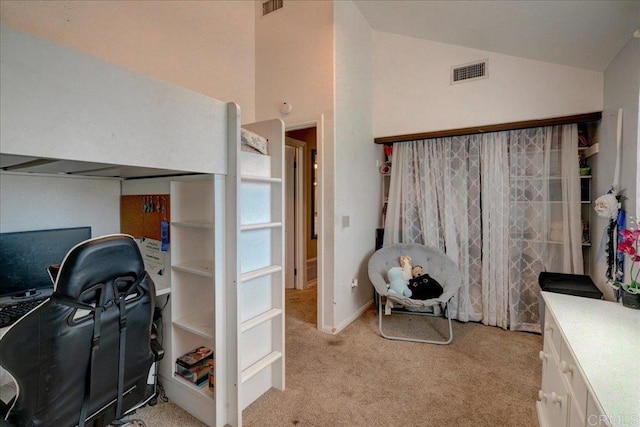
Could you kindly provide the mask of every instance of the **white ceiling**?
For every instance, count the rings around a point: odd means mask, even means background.
[[[404,35],[439,42],[598,71],[603,71],[640,26],[640,1],[608,1],[582,0],[548,1],[540,0],[494,1],[368,0],[355,0],[355,4],[374,30]]]

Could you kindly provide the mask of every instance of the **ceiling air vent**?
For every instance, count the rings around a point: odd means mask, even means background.
[[[283,7],[283,0],[270,0],[262,3],[262,12],[263,16],[264,16],[277,10]]]
[[[488,60],[481,61],[452,67],[451,84],[457,83],[484,78],[488,78]]]

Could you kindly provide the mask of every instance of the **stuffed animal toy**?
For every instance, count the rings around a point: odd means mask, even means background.
[[[413,268],[412,272],[414,276],[409,282],[409,288],[412,294],[412,299],[421,300],[425,300],[439,297],[443,292],[442,286],[434,279],[429,275],[424,272],[421,266],[418,265]]]
[[[411,297],[411,292],[408,286],[408,281],[403,278],[403,272],[401,267],[393,267],[388,270],[389,290],[389,294],[395,294],[408,297]]]
[[[403,278],[408,281],[409,280],[413,277],[412,274],[412,262],[411,257],[406,255],[402,255],[401,257],[400,255],[400,265],[402,269],[403,274]]]
[[[417,265],[412,268],[412,278],[415,278],[420,276],[424,274],[423,266]]]

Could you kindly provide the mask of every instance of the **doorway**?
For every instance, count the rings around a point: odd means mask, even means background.
[[[285,176],[286,262],[285,283],[287,298],[287,313],[300,320],[317,325],[318,287],[318,201],[317,197],[318,177],[317,142],[317,126],[287,131],[285,141]]]
[[[306,281],[306,271],[302,267],[306,260],[304,253],[304,242],[299,240],[304,234],[304,223],[302,219],[304,211],[304,165],[302,161],[304,157],[304,143],[286,136],[285,151],[285,217],[286,221],[285,236],[285,289],[303,289]]]

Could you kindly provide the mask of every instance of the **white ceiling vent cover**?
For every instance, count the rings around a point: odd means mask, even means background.
[[[283,7],[283,0],[268,0],[270,1],[263,2],[262,5],[262,15],[264,16],[277,10]]]
[[[488,78],[488,59],[486,59],[481,61],[452,67],[451,78],[451,84],[459,83],[474,80]]]

